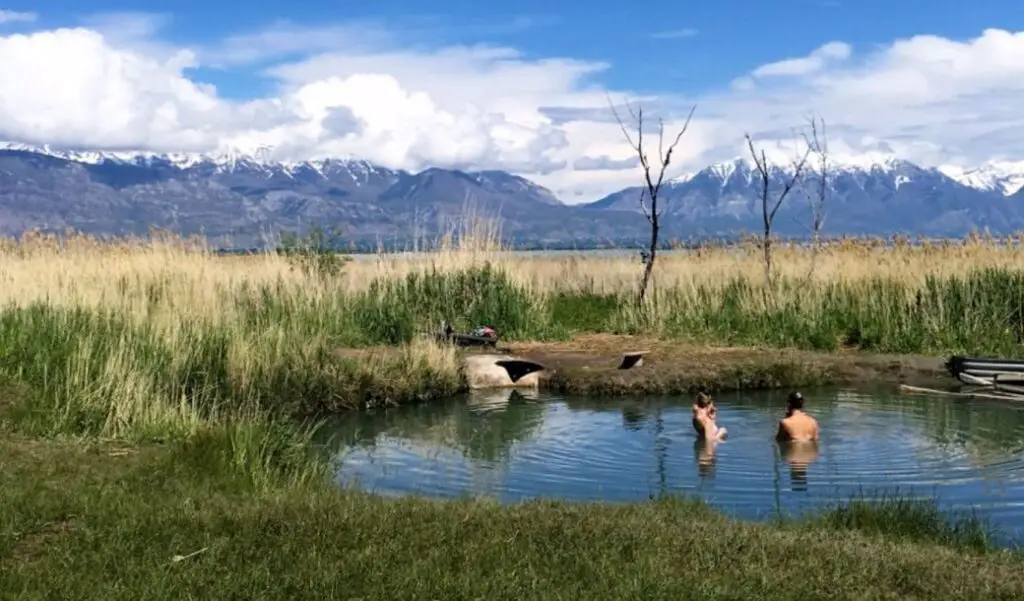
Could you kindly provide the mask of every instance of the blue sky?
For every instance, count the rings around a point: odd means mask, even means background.
[[[892,153],[926,164],[968,168],[993,160],[1024,160],[1016,142],[1024,133],[1018,107],[1024,99],[1024,32],[1024,11],[1007,0],[950,1],[798,0],[722,2],[649,0],[639,10],[621,2],[573,3],[511,0],[495,5],[459,0],[426,3],[392,0],[364,3],[299,1],[245,5],[216,1],[182,0],[166,13],[128,2],[0,0],[0,137],[26,142],[100,148],[199,151],[271,147],[280,160],[351,154],[398,167],[502,168],[529,176],[565,197],[584,199],[616,188],[637,175],[606,99],[638,98],[674,127],[693,101],[699,108],[675,168],[675,175],[740,153],[744,133],[750,133],[781,153],[808,112],[828,117],[838,153],[853,156]]]
[[[462,0],[437,0],[427,3],[410,0],[377,0],[365,3],[298,0],[268,3],[250,3],[241,11],[236,3],[219,0],[179,0],[170,15],[163,34],[182,43],[211,43],[227,35],[248,31],[278,20],[311,27],[328,22],[369,21],[408,34],[410,41],[430,45],[493,43],[510,44],[533,56],[564,56],[612,63],[610,70],[600,78],[611,87],[642,91],[691,90],[721,85],[758,65],[807,53],[830,40],[842,40],[856,47],[867,47],[922,33],[960,39],[976,35],[987,26],[1024,30],[1024,12],[1014,0],[978,0],[966,3],[961,0],[796,0],[715,2],[710,0],[647,0],[641,12],[622,1],[559,3],[542,0],[503,0],[494,10],[485,3]],[[74,25],[96,14],[136,11],[153,12],[148,3],[110,1],[99,3],[83,0],[48,0],[37,24]],[[236,97],[260,91],[253,79],[215,71],[206,77]],[[7,10],[34,12],[41,7],[37,1],[5,2]]]

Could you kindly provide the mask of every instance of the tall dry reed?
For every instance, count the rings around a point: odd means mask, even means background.
[[[487,322],[507,338],[561,339],[581,331],[640,333],[713,343],[795,346],[828,350],[843,346],[898,352],[981,352],[1019,355],[1024,333],[1024,253],[1019,239],[970,238],[959,242],[910,244],[906,239],[831,241],[819,251],[812,274],[810,250],[796,245],[776,245],[777,289],[766,289],[759,250],[753,243],[669,251],[660,255],[649,305],[640,311],[629,302],[642,269],[638,256],[630,253],[517,253],[504,248],[497,224],[476,220],[434,242],[435,251],[358,256],[327,276],[290,255],[268,252],[244,256],[220,256],[200,241],[156,235],[148,239],[100,240],[83,236],[27,235],[0,245],[0,374],[33,390],[24,412],[39,430],[122,436],[186,435],[210,423],[269,412],[306,414],[448,394],[460,387],[459,367],[452,353],[423,340],[445,319],[462,329]],[[397,344],[405,350],[357,362],[338,348]]]

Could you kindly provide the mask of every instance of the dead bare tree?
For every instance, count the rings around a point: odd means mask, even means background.
[[[812,244],[810,264],[807,275],[808,281],[813,277],[821,244],[821,231],[823,227],[826,215],[825,205],[828,193],[829,179],[829,156],[826,123],[824,119],[811,116],[808,120],[811,132],[804,132],[803,136],[807,147],[815,156],[815,169],[818,179],[816,188],[813,194],[804,189],[810,207],[812,222]]]
[[[658,199],[666,172],[671,162],[673,152],[688,128],[697,105],[691,107],[683,125],[667,149],[665,147],[665,125],[663,120],[659,118],[658,143],[658,159],[660,164],[656,180],[652,175],[652,166],[644,145],[644,131],[643,110],[640,106],[636,110],[627,102],[625,104],[636,127],[636,140],[632,136],[609,98],[609,105],[625,137],[638,157],[644,173],[644,180],[639,199],[640,209],[650,224],[650,237],[649,246],[644,257],[644,269],[636,300],[638,306],[643,305],[657,255],[661,213],[658,209]],[[646,204],[645,197],[650,197],[650,208]]]
[[[762,208],[763,226],[763,236],[762,243],[766,282],[770,290],[774,290],[774,283],[772,267],[772,242],[771,235],[775,217],[786,198],[800,180],[810,154],[810,149],[805,150],[802,156],[793,162],[791,175],[784,181],[782,189],[772,201],[770,188],[772,165],[768,162],[764,150],[757,151],[749,134],[745,135],[750,154],[760,177],[761,183],[761,189],[759,193]]]

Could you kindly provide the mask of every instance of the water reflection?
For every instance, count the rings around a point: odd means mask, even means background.
[[[440,496],[485,495],[509,501],[539,496],[620,501],[643,500],[663,492],[683,492],[704,497],[728,511],[754,518],[781,512],[800,511],[865,491],[894,490],[939,496],[953,507],[973,507],[1011,529],[1024,524],[1024,504],[1014,499],[1024,496],[1024,409],[1006,404],[845,392],[805,392],[807,411],[820,421],[821,439],[817,444],[775,442],[775,428],[785,412],[785,393],[722,395],[717,399],[719,425],[729,428],[729,438],[723,442],[697,441],[690,423],[690,398],[560,398],[519,391],[475,394],[443,404],[376,411],[346,419],[333,433],[342,440],[344,459],[338,478],[340,482],[355,482],[382,493],[418,492]]]
[[[819,455],[817,442],[789,441],[778,442],[781,456],[789,464],[791,481],[793,490],[806,491],[808,484],[808,473],[810,465],[816,461]]]
[[[719,442],[708,439],[695,439],[693,445],[696,467],[697,465],[697,472],[701,478],[711,478],[714,476],[715,462],[715,448]]]
[[[510,449],[518,442],[529,440],[542,423],[545,408],[535,391],[476,392],[438,404],[393,408],[384,408],[359,414],[343,421],[330,433],[348,445],[369,448],[390,444],[397,440],[403,440],[429,454],[431,450],[442,447],[458,451],[466,458],[482,462],[499,462],[507,460]]]

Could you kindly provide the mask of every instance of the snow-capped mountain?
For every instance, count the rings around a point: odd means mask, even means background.
[[[1024,161],[992,161],[977,167],[969,168],[947,165],[936,167],[937,171],[966,186],[985,191],[996,191],[1006,196],[1014,194],[1024,187]],[[888,153],[866,153],[858,155],[830,155],[827,159],[827,169],[829,177],[842,174],[878,171],[896,173],[905,168],[928,170]],[[756,166],[749,157],[744,156],[728,161],[713,164],[700,171],[685,174],[670,180],[677,184],[686,182],[708,168],[719,177],[726,180],[737,168],[756,172]],[[813,154],[804,167],[804,173],[820,172],[820,164]],[[793,174],[794,165],[783,160],[772,163],[782,173]]]
[[[305,229],[312,225],[341,225],[355,241],[375,245],[382,240],[398,243],[412,235],[430,237],[457,224],[469,209],[482,216],[502,216],[504,234],[535,244],[556,244],[571,237],[589,244],[619,235],[642,234],[642,217],[608,215],[595,221],[590,214],[563,205],[550,191],[522,177],[500,171],[466,172],[434,168],[415,173],[386,168],[358,159],[325,159],[284,163],[238,153],[214,155],[65,151],[10,143],[0,149],[0,234],[13,234],[35,227],[58,230],[70,227],[93,233],[144,233],[152,226],[216,237],[231,235],[236,245],[258,244],[263,231],[282,229]]]
[[[1024,214],[1012,200],[1014,176],[1024,181],[1024,168],[1018,174],[1008,168],[971,171],[997,174],[1002,178],[971,176],[955,178],[937,168],[925,168],[890,155],[870,155],[858,157],[830,157],[827,168],[826,233],[870,233],[917,232],[935,235],[958,235],[975,228],[989,228],[994,231],[1010,231],[1024,226]],[[685,222],[699,225],[711,231],[761,228],[762,212],[760,200],[761,177],[752,161],[746,157],[715,164],[667,182],[660,195],[659,208],[667,222]],[[792,235],[806,234],[811,221],[809,200],[817,199],[820,180],[819,165],[812,160],[804,168],[801,184],[791,191],[774,224],[777,233]],[[638,188],[628,188],[584,206],[588,209],[638,211]],[[791,178],[794,167],[788,164],[774,164],[770,167],[769,192],[771,202]]]
[[[268,160],[263,152],[245,153],[237,150],[214,153],[179,153],[84,151],[57,149],[47,145],[35,146],[18,143],[0,143],[0,150],[17,151],[43,155],[89,165],[109,164],[159,168],[170,167],[185,171],[197,169],[207,173],[228,174],[238,172],[261,173],[270,178],[278,175],[289,177],[306,173],[314,173],[326,178],[343,173],[357,181],[364,181],[376,174],[397,172],[373,164],[368,161],[356,158],[331,158],[284,162]]]
[[[1024,187],[1024,161],[994,161],[977,168],[968,169],[952,166],[943,166],[938,169],[953,179],[965,185],[981,190],[998,192],[1006,196],[1014,195]]]
[[[460,219],[469,208],[479,215],[502,216],[504,234],[521,243],[540,245],[631,243],[644,240],[648,233],[637,203],[638,188],[628,188],[586,205],[564,206],[550,191],[522,177],[499,171],[468,172],[434,168],[415,173],[386,168],[355,158],[332,158],[288,163],[268,160],[265,155],[233,152],[206,155],[179,153],[80,152],[0,143],[0,234],[15,234],[34,227],[57,230],[69,227],[97,234],[145,233],[152,225],[188,234],[203,232],[210,237],[233,236],[233,245],[258,245],[267,231],[304,228],[310,225],[341,225],[355,241],[374,245],[382,240],[399,243],[413,236],[431,236]],[[977,227],[1003,233],[1024,228],[1024,163],[994,163],[975,169],[925,168],[890,155],[877,154],[852,157],[832,156],[829,162],[825,233],[961,235]],[[736,234],[761,228],[760,177],[748,157],[715,164],[665,183],[660,202],[665,237]],[[775,230],[780,235],[807,235],[810,221],[809,201],[817,192],[816,163],[808,163],[801,186],[794,189],[776,219]],[[780,161],[771,166],[770,189],[773,196],[791,176],[792,166]]]

